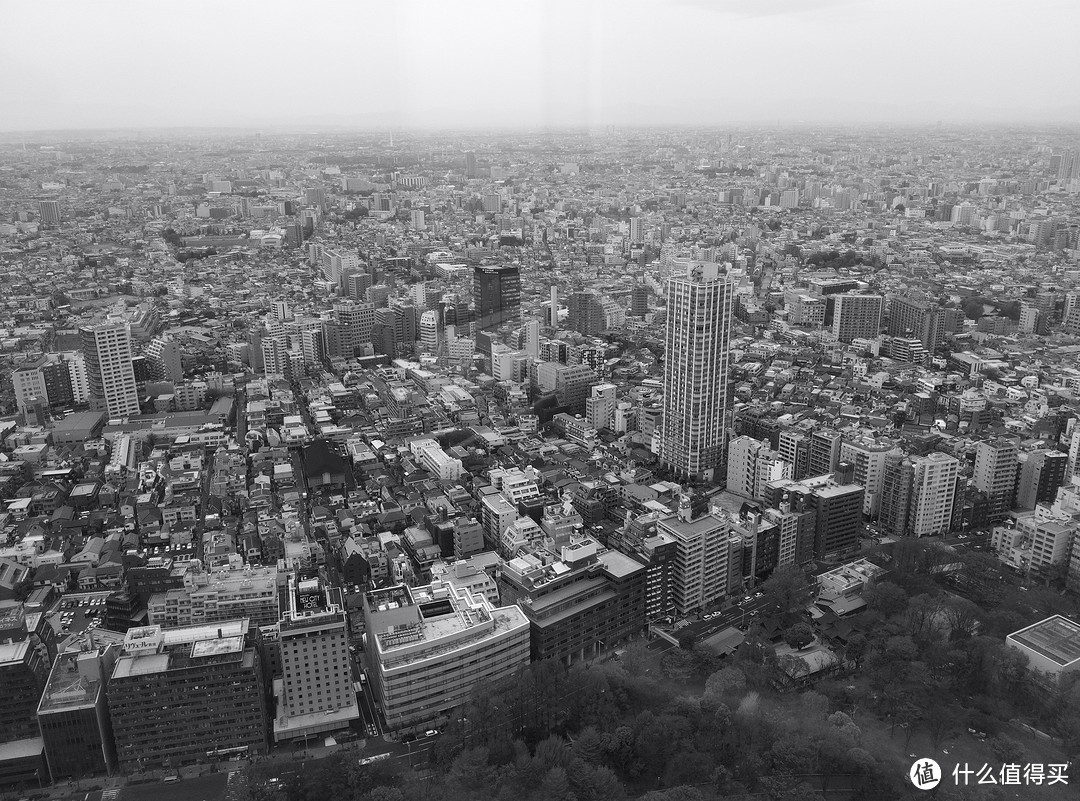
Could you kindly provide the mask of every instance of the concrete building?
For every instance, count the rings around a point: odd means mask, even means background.
[[[853,293],[841,293],[829,297],[828,301],[832,306],[831,330],[834,336],[841,342],[849,343],[858,338],[875,339],[880,336],[881,322],[884,305],[884,297],[877,295],[868,295]]]
[[[842,441],[840,450],[839,461],[853,466],[853,481],[864,487],[864,503],[863,514],[872,519],[878,515],[887,454],[896,448],[896,443],[885,440],[878,440],[867,437],[861,437]]]
[[[982,441],[977,446],[973,477],[973,484],[987,495],[989,502],[989,516],[992,521],[1004,519],[1013,505],[1015,494],[1018,463],[1018,447],[1014,441],[999,439],[992,441]]]
[[[274,742],[302,739],[348,727],[359,715],[348,652],[348,624],[338,591],[322,587],[318,579],[300,580],[293,573],[289,578],[286,595],[288,604],[278,625],[282,675],[273,685],[277,706],[273,729]]]
[[[1056,450],[1041,449],[1031,452],[1023,451],[1018,454],[1018,473],[1016,507],[1022,509],[1034,509],[1037,503],[1051,503],[1055,500],[1058,488],[1065,484],[1069,456]]]
[[[479,265],[474,268],[473,283],[473,300],[475,311],[475,321],[477,330],[486,330],[510,322],[517,322],[520,316],[521,282],[519,268],[515,265],[503,265],[497,266]]]
[[[542,545],[523,548],[518,555],[503,564],[498,579],[503,603],[517,603],[530,622],[531,656],[533,660],[558,659],[566,664],[593,658],[642,632],[646,626],[645,610],[646,568],[635,560],[617,551],[604,551],[596,540],[584,535],[572,533],[564,537],[548,539]]]
[[[529,661],[530,622],[516,605],[496,606],[484,595],[442,580],[420,587],[397,586],[368,592],[362,600],[366,634],[365,664],[370,685],[388,727],[398,734],[416,733],[449,722],[454,711],[466,703],[475,686],[490,684],[508,678]]]
[[[680,615],[704,608],[722,599],[742,586],[742,541],[731,533],[731,524],[726,516],[709,513],[692,519],[688,500],[680,505],[679,514],[658,520],[658,531],[672,538],[676,544],[673,578],[673,605]]]
[[[253,627],[272,625],[280,619],[279,591],[286,577],[274,567],[245,567],[235,570],[223,569],[206,571],[189,569],[183,576],[183,586],[154,594],[147,600],[148,623],[166,628],[200,626],[228,620],[248,619]]]
[[[129,324],[123,322],[111,322],[80,328],[81,347],[85,359],[92,408],[105,410],[110,418],[125,418],[139,413],[139,402],[132,362],[131,335]]]
[[[1006,636],[1006,644],[1027,656],[1029,670],[1039,671],[1052,681],[1060,680],[1062,676],[1080,670],[1080,624],[1061,615],[1055,615]]]
[[[106,696],[106,685],[112,674],[120,649],[116,644],[65,652],[59,655],[54,663],[38,706],[37,717],[53,783],[66,779],[108,775],[117,769],[116,750]]]
[[[256,756],[267,753],[265,693],[257,650],[249,640],[248,621],[232,621],[206,626],[166,630],[156,626],[132,628],[126,633],[122,652],[107,683],[107,699],[120,770],[126,773],[218,760],[233,754]]]
[[[711,262],[689,263],[686,274],[672,276],[667,283],[666,349],[662,425],[659,447],[660,461],[678,474],[693,477],[704,478],[723,465],[729,352],[734,283],[728,278],[726,266]]]

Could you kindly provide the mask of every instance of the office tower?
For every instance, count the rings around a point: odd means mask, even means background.
[[[548,314],[548,322],[551,327],[557,328],[559,323],[558,318],[559,305],[558,300],[558,288],[555,284],[550,287],[550,304]]]
[[[742,584],[742,540],[732,535],[730,522],[726,516],[709,513],[694,518],[691,512],[689,499],[684,496],[680,501],[678,514],[658,520],[658,531],[672,538],[676,545],[673,579],[673,605],[680,615],[705,607],[723,598]]]
[[[0,602],[0,767],[4,784],[31,783],[38,786],[48,778],[36,715],[38,701],[46,684],[52,659],[55,655],[55,633],[43,614],[28,616],[22,604],[11,601]]]
[[[853,482],[864,487],[864,514],[872,519],[878,514],[887,454],[895,448],[895,443],[885,440],[881,441],[865,437],[841,442],[839,462],[851,464],[853,468]]]
[[[130,328],[126,322],[110,322],[80,328],[80,337],[83,354],[86,362],[91,408],[106,410],[110,418],[120,418],[139,414],[139,403],[132,361]]]
[[[618,551],[604,551],[595,539],[573,531],[541,545],[526,545],[515,557],[503,563],[498,580],[501,597],[505,603],[518,605],[530,623],[530,652],[533,660],[557,659],[566,664],[592,658],[641,633],[646,624],[645,609],[646,567]]]
[[[589,337],[599,336],[605,327],[605,320],[604,307],[600,295],[594,291],[575,291],[570,296],[567,303],[569,312],[568,324],[571,329]]]
[[[839,557],[858,549],[859,531],[862,522],[863,488],[855,484],[831,485],[818,487],[810,494],[816,513],[816,525],[814,547],[815,558],[824,559]]]
[[[980,442],[977,446],[973,477],[973,484],[988,496],[988,516],[991,521],[1004,519],[1014,504],[1018,463],[1018,448],[1015,442],[1001,439]]]
[[[304,229],[302,224],[298,221],[293,221],[286,224],[285,229],[285,242],[287,247],[294,248],[302,248],[304,240]]]
[[[644,220],[640,217],[631,217],[629,221],[629,239],[632,244],[644,244],[644,228],[643,224]]]
[[[660,461],[681,476],[703,478],[723,463],[723,454],[732,304],[734,285],[726,276],[726,267],[715,263],[691,263],[685,276],[672,276],[667,283],[666,353],[663,406],[663,428],[660,445]]]
[[[778,445],[777,450],[780,457],[792,465],[792,478],[796,481],[806,477],[809,469],[810,438],[801,432],[789,429],[778,432]]]
[[[509,678],[530,661],[530,622],[516,605],[496,606],[481,593],[440,580],[428,585],[415,587],[398,586],[370,591],[363,597],[363,612],[367,641],[364,657],[370,686],[389,729],[398,733],[415,733],[448,723],[455,711],[467,702],[474,690]]]
[[[60,223],[61,219],[60,206],[59,201],[53,200],[43,200],[38,202],[39,215],[41,222],[48,225]]]
[[[643,284],[634,284],[631,290],[630,305],[630,315],[644,318],[648,313],[648,288]]]
[[[170,337],[158,337],[148,343],[145,354],[154,380],[176,383],[183,380],[183,371],[179,344]]]
[[[478,169],[476,155],[474,151],[466,151],[465,156],[465,177],[468,179],[473,179],[478,177]]]
[[[105,690],[120,651],[117,645],[94,647],[91,641],[91,647],[59,654],[54,663],[37,710],[38,722],[53,783],[66,779],[109,774],[117,768],[115,747]]]
[[[432,310],[427,310],[420,315],[419,326],[419,339],[422,352],[430,354],[436,354],[439,349],[441,335],[437,311]]]
[[[859,531],[862,524],[863,488],[856,484],[840,484],[829,474],[806,478],[798,482],[785,480],[769,482],[763,493],[764,502],[769,506],[782,509],[785,503],[790,510],[812,511],[814,515],[814,530],[811,549],[806,547],[806,558],[826,559],[840,557],[859,548]]]
[[[944,341],[944,315],[941,307],[929,301],[906,297],[897,297],[890,301],[889,312],[888,335],[894,337],[908,337],[918,339],[928,353],[933,353]]]
[[[842,439],[839,433],[830,429],[819,429],[812,432],[809,442],[807,469],[807,476],[818,476],[837,471],[840,460],[840,453],[842,445]]]
[[[165,630],[158,626],[135,627],[126,633],[122,652],[108,681],[106,692],[120,770],[127,773],[222,758],[234,754],[257,756],[267,752],[266,713],[261,667],[246,619],[205,626]]]
[[[839,341],[849,343],[858,338],[873,339],[880,336],[881,320],[884,303],[883,297],[878,295],[865,295],[850,293],[843,293],[829,296],[829,302],[832,306],[832,332]]]
[[[344,301],[333,304],[333,320],[340,325],[340,356],[351,359],[355,354],[356,349],[371,342],[375,315],[375,309],[373,304]]]
[[[344,728],[360,716],[353,688],[347,638],[348,624],[340,599],[340,591],[323,588],[318,579],[299,580],[291,574],[287,589],[287,608],[279,624],[282,677],[280,688],[276,686],[277,714],[273,726],[275,743]]]
[[[516,322],[520,315],[520,278],[519,269],[516,265],[488,266],[480,266],[474,267],[473,294],[473,302],[475,310],[475,321],[479,330],[494,328],[508,322]]]
[[[1053,503],[1056,497],[1058,488],[1066,483],[1066,472],[1069,458],[1066,454],[1056,451],[1042,449],[1032,452],[1021,452],[1018,457],[1019,465],[1016,506],[1021,509],[1034,509],[1038,503]]]

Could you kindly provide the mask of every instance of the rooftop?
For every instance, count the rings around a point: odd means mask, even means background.
[[[1011,634],[1007,638],[1051,660],[1058,665],[1065,667],[1080,660],[1080,624],[1060,615],[1055,615]]]

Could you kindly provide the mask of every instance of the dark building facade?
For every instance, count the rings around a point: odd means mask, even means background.
[[[502,266],[478,266],[474,267],[473,295],[476,327],[481,330],[493,328],[508,322],[518,321],[520,314],[520,299],[521,295],[519,267],[512,265]]]
[[[156,625],[133,629],[127,633],[122,656],[118,660],[106,689],[120,769],[125,772],[190,764],[235,754],[260,755],[267,752],[267,722],[263,681],[256,649],[248,640],[248,622],[243,620],[196,627],[164,630]]]

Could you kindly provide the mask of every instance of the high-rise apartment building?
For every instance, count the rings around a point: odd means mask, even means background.
[[[1042,449],[1032,452],[1022,452],[1018,454],[1019,464],[1016,504],[1019,509],[1034,509],[1039,502],[1052,503],[1055,499],[1058,488],[1065,484],[1067,467],[1069,458],[1067,454],[1051,450]]]
[[[932,353],[943,343],[945,331],[944,322],[944,310],[934,302],[901,296],[892,299],[889,305],[889,314],[888,333],[890,337],[914,338],[919,340],[928,353]]]
[[[286,595],[288,605],[278,626],[282,671],[280,686],[275,683],[277,707],[273,728],[275,742],[287,741],[344,728],[360,716],[353,688],[347,637],[348,625],[338,591],[322,587],[318,579],[299,580],[293,574],[289,579]]]
[[[887,454],[895,448],[895,443],[885,440],[877,440],[866,437],[860,437],[855,439],[842,441],[839,458],[840,462],[847,463],[853,466],[853,481],[864,487],[864,514],[872,518],[878,515]]]
[[[881,321],[884,304],[883,296],[851,293],[842,293],[829,296],[829,303],[832,307],[831,329],[834,336],[841,342],[849,343],[857,338],[874,339],[880,335]]]
[[[109,322],[80,328],[81,347],[85,360],[92,408],[106,410],[110,418],[120,418],[139,414],[139,403],[132,360],[130,328],[126,322]]]
[[[662,432],[659,451],[660,461],[678,474],[691,477],[705,477],[723,463],[730,336],[734,283],[727,277],[726,266],[711,262],[693,262],[687,268],[687,274],[669,278],[667,285],[666,361],[665,365]]]
[[[658,531],[672,538],[676,543],[672,583],[673,605],[680,615],[705,607],[722,599],[742,585],[742,539],[732,535],[730,521],[725,515],[709,513],[693,517],[688,498],[682,498],[678,514],[658,520]]]
[[[1014,503],[1018,462],[1018,447],[1014,441],[999,439],[981,442],[977,445],[973,477],[974,485],[988,496],[988,516],[991,521],[1000,520],[1007,516]]]
[[[172,337],[155,337],[147,344],[145,354],[151,368],[151,372],[155,380],[164,381],[175,383],[183,380],[183,371],[179,344]]]
[[[950,530],[960,463],[956,458],[942,453],[932,453],[926,456],[911,458],[912,470],[912,489],[905,534],[918,537],[944,535]]]
[[[55,200],[42,200],[38,202],[39,217],[42,223],[47,224],[56,224],[61,221],[60,202]]]
[[[519,268],[515,265],[488,266],[479,265],[474,268],[473,285],[473,300],[475,311],[475,321],[477,329],[482,330],[493,328],[508,322],[516,322],[520,316],[520,301],[521,293]]]
[[[812,432],[809,439],[807,471],[806,476],[818,476],[837,471],[840,460],[840,455],[842,444],[842,437],[837,431],[830,429],[817,429]]]

